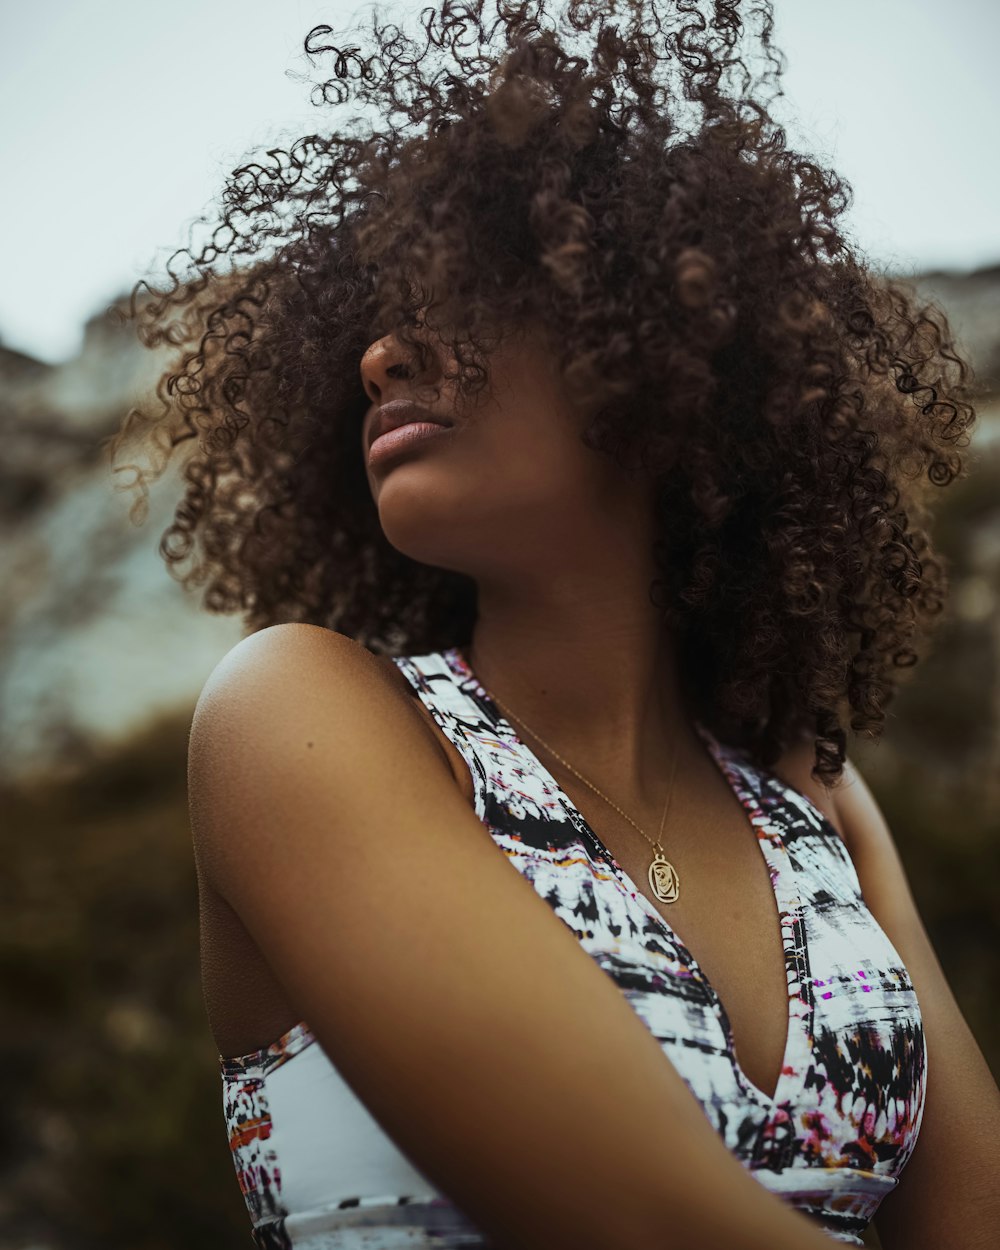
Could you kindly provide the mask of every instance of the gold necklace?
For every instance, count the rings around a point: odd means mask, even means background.
[[[670,785],[659,829],[658,840],[654,843],[630,817],[591,782],[581,774],[536,733],[494,696],[489,695],[493,702],[510,717],[517,721],[529,734],[540,742],[583,782],[622,815],[653,846],[654,856],[648,868],[648,878],[650,887],[658,900],[665,903],[675,902],[679,896],[679,879],[676,869],[665,857],[659,839],[662,835],[666,814],[670,804],[679,751],[675,750]]]

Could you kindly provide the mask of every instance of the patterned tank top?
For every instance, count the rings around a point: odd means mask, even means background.
[[[781,1073],[772,1097],[748,1080],[736,1060],[732,1031],[723,1004],[691,954],[498,709],[457,648],[393,660],[471,770],[477,815],[511,865],[524,876],[622,992],[692,1092],[729,1150],[763,1186],[813,1219],[834,1240],[855,1245],[914,1150],[925,1104],[927,1055],[918,1000],[901,958],[865,904],[856,871],[839,834],[809,799],[695,722],[698,735],[742,805],[769,871],[780,920],[788,985],[788,1026]],[[490,1242],[402,1153],[360,1103],[303,1021],[267,1047],[243,1057],[220,1058],[225,1114],[233,1160],[251,1218],[254,1241],[260,1248],[486,1247]]]

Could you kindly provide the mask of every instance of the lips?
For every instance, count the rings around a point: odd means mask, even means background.
[[[394,400],[380,406],[375,412],[368,433],[368,448],[381,435],[407,424],[427,422],[449,428],[453,423],[450,419],[425,409],[407,400]]]

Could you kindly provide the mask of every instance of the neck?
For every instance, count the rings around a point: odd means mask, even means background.
[[[467,660],[486,690],[509,710],[519,737],[527,726],[527,744],[556,769],[552,748],[592,783],[626,808],[625,797],[638,807],[662,805],[665,780],[690,729],[678,687],[673,643],[647,593],[654,570],[625,564],[614,580],[595,579],[592,568],[575,575],[565,568],[526,594],[522,578],[516,596],[495,585],[479,585],[479,612],[471,643],[463,649]],[[533,734],[552,746],[547,751]]]

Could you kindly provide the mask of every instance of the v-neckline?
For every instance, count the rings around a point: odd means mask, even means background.
[[[546,784],[550,786],[578,828],[591,840],[600,857],[614,871],[620,883],[648,918],[664,932],[670,944],[675,947],[691,974],[700,981],[717,1018],[735,1078],[743,1091],[770,1112],[779,1105],[785,1084],[792,1071],[790,1061],[799,1039],[797,1033],[801,1025],[796,1009],[795,981],[785,961],[787,989],[785,1046],[773,1095],[769,1095],[748,1078],[737,1057],[730,1017],[718,993],[685,942],[629,876],[549,770],[521,738],[476,675],[457,645],[440,652],[454,677],[456,668],[473,687],[489,709],[498,729],[502,725],[506,736],[523,752]],[[738,801],[764,860],[772,890],[783,955],[788,949],[784,928],[801,920],[802,902],[794,880],[795,868],[780,832],[769,822],[767,836],[760,835],[755,815],[763,825],[762,812],[735,782],[725,750],[707,727],[696,719],[691,722],[707,751]]]

